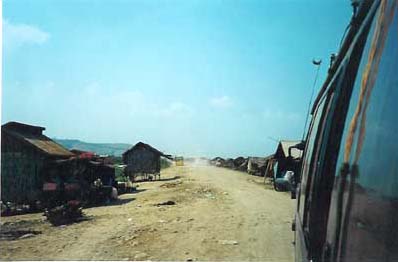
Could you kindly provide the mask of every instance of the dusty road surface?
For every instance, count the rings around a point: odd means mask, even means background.
[[[0,259],[14,260],[18,259],[41,260],[171,260],[184,261],[188,260],[261,261],[293,261],[293,252],[291,227],[293,204],[287,193],[276,192],[263,184],[261,178],[222,168],[200,165],[180,167],[172,167],[162,171],[161,181],[139,183],[138,193],[121,195],[117,202],[109,205],[84,209],[88,220],[65,226],[54,227],[44,220],[41,214],[32,214],[1,218],[1,230],[33,230],[37,233],[13,240],[0,240]],[[174,201],[175,205],[156,205],[167,201]]]

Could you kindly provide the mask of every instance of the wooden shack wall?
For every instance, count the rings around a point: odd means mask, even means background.
[[[128,174],[143,173],[152,174],[160,172],[160,156],[154,152],[145,148],[137,148],[127,153],[126,158],[127,170]]]
[[[69,183],[79,183],[84,186],[91,184],[98,178],[102,181],[104,185],[113,185],[115,177],[115,169],[110,166],[104,165],[101,163],[94,163],[87,159],[83,159],[76,158],[65,161],[51,162],[46,168],[44,174],[44,179],[49,182],[55,182],[58,180]]]
[[[2,201],[8,201],[18,203],[25,203],[32,202],[38,199],[40,195],[42,186],[42,179],[41,175],[46,159],[44,155],[39,153],[33,148],[17,140],[4,132],[2,132],[1,151],[2,154],[1,159],[1,195]]]

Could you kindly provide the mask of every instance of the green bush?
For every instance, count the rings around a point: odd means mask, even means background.
[[[128,178],[124,175],[123,168],[119,167],[116,165],[114,166],[115,170],[115,180],[119,182],[127,182],[128,180]]]

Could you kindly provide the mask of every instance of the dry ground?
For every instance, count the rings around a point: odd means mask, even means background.
[[[127,260],[213,260],[241,261],[245,260],[266,261],[292,261],[293,253],[291,225],[293,204],[287,193],[276,192],[262,183],[262,178],[250,176],[246,174],[221,168],[197,165],[180,167],[171,167],[162,172],[162,181],[139,183],[139,193],[120,195],[120,200],[112,205],[90,208],[84,210],[89,220],[66,226],[54,227],[44,220],[41,214],[32,214],[1,218],[1,228],[8,228],[36,230],[42,233],[29,238],[13,240],[0,240],[0,260],[7,260]],[[175,201],[175,205],[159,206],[155,204],[170,200]]]

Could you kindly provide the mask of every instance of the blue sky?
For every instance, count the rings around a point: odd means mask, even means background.
[[[168,153],[195,156],[242,156],[265,155],[275,152],[276,143],[268,137],[279,139],[301,139],[315,68],[310,61],[315,57],[323,59],[317,90],[325,78],[330,54],[338,51],[338,45],[351,14],[350,2],[345,0],[302,1],[242,0],[219,1],[215,0],[157,0],[69,1],[35,0],[3,0],[3,67],[2,122],[17,121],[46,127],[46,135],[59,138],[73,138],[91,142],[116,142],[135,143],[142,140]]]

